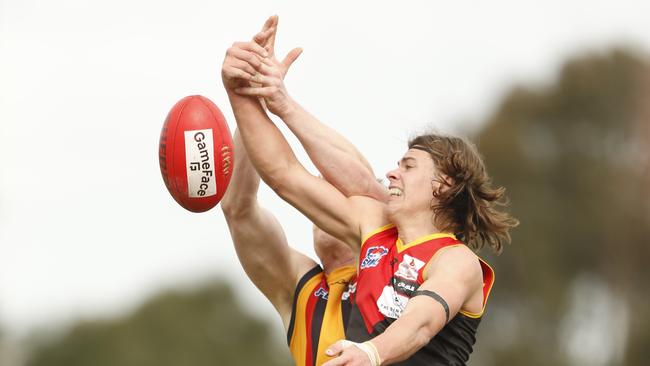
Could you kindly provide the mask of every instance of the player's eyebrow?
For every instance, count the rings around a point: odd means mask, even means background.
[[[404,157],[399,161],[397,162],[398,166],[402,164],[404,164],[408,162],[417,162],[417,160],[415,158],[406,156],[408,157]]]

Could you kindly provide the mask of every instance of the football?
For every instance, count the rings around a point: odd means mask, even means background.
[[[195,95],[183,98],[174,105],[168,114],[161,132],[159,146],[159,164],[164,183],[174,200],[184,208],[192,212],[205,212],[216,206],[223,196],[229,183],[233,169],[233,143],[230,131],[223,115],[217,106],[206,97]]]

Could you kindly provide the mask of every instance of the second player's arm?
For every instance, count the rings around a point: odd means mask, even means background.
[[[306,256],[294,250],[289,246],[281,225],[271,213],[258,204],[257,195],[260,179],[249,159],[237,130],[234,136],[234,155],[235,159],[233,175],[227,191],[220,204],[228,225],[237,255],[243,268],[250,279],[270,301],[281,316],[286,327],[289,321],[291,310],[293,293],[300,276],[317,264]]]
[[[259,66],[266,56],[266,50],[260,51],[260,45],[248,43],[239,43],[228,49],[222,68],[222,78],[243,140],[250,158],[262,179],[285,200],[298,209],[320,228],[346,243],[354,249],[358,249],[362,233],[361,220],[367,223],[371,221],[366,218],[374,216],[364,208],[363,216],[358,205],[369,200],[375,202],[369,198],[364,199],[353,197],[348,198],[326,181],[313,176],[299,163],[289,145],[278,129],[268,117],[255,96],[242,96],[235,92],[238,83],[232,80],[260,82],[255,72],[250,72],[251,67]],[[266,99],[267,105],[270,110],[275,107],[274,100]],[[373,210],[382,214],[383,210]]]
[[[312,161],[327,180],[347,196],[356,195],[364,195],[382,201],[388,201],[388,192],[384,186],[378,182],[370,165],[362,154],[346,139],[337,132],[320,121],[295,101],[291,99],[291,108],[281,118],[299,140]]]
[[[299,210],[318,226],[325,231],[345,242],[353,248],[358,248],[361,234],[360,223],[356,214],[357,210],[353,202],[355,198],[347,198],[339,191],[326,181],[311,175],[299,162],[282,134],[264,112],[256,99],[238,95],[231,90],[227,90],[238,126],[250,158],[261,177],[276,193]]]
[[[283,80],[288,68],[303,50],[297,48],[292,50],[281,63],[275,56],[275,41],[278,23],[278,16],[273,16],[268,20],[271,31],[265,47],[269,55],[264,59],[264,63],[255,62],[249,65],[259,73],[257,77],[261,87],[256,90],[271,86],[284,89],[285,93],[278,93],[274,94],[285,100],[272,100],[268,103],[270,110],[281,118],[299,140],[314,164],[326,180],[348,197],[363,195],[385,202],[389,196],[384,186],[377,182],[373,171],[369,163],[356,147],[336,131],[323,123],[288,96],[284,87]]]

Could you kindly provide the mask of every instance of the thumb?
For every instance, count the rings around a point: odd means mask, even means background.
[[[299,47],[295,48],[289,52],[282,62],[282,63],[287,70],[288,70],[295,60],[300,56],[303,51],[303,49]]]
[[[331,357],[334,356],[340,355],[345,348],[349,347],[352,343],[352,342],[345,340],[339,340],[333,344],[325,351],[326,355]]]

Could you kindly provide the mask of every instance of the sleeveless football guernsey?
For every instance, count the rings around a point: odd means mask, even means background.
[[[440,249],[455,246],[465,245],[451,234],[443,233],[431,234],[407,244],[401,243],[396,227],[389,225],[376,230],[363,241],[360,254],[356,293],[346,331],[347,339],[357,342],[362,342],[370,339],[381,333],[396,319],[400,316],[413,294],[424,281],[423,276],[428,264]],[[475,335],[484,310],[477,314],[461,311],[445,325],[445,327],[422,348],[406,360],[395,365],[464,365],[469,358],[475,339]],[[483,273],[483,310],[494,281],[494,272],[486,262],[478,257]]]
[[[339,267],[326,276],[321,266],[317,265],[303,276],[297,284],[294,296],[291,319],[287,333],[287,340],[292,355],[297,366],[310,366],[319,365],[332,358],[325,356],[325,350],[332,344],[341,339],[345,339],[345,329],[348,321],[351,308],[350,299],[355,290],[356,270],[355,266]]]

